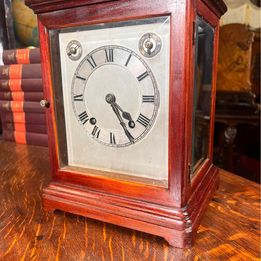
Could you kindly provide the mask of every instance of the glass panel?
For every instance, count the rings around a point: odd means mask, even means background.
[[[206,22],[201,18],[197,16],[196,23],[196,29],[195,52],[195,60],[194,91],[193,110],[192,137],[192,175],[200,164],[208,157],[208,151],[210,132],[210,123],[211,103],[212,81],[212,74],[213,52],[214,29]]]
[[[52,60],[53,80],[57,129],[59,144],[59,159],[60,167],[74,169],[82,173],[86,172],[110,176],[112,172],[115,177],[123,179],[136,178],[152,180],[157,184],[161,183],[166,187],[168,183],[168,102],[170,46],[170,16],[161,17],[63,29],[62,30],[49,30]]]

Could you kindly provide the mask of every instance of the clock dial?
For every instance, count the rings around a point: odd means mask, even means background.
[[[91,138],[104,145],[116,147],[123,147],[132,145],[144,138],[150,131],[157,117],[160,101],[159,93],[154,75],[149,67],[143,59],[136,53],[132,50],[119,45],[108,45],[99,47],[88,53],[78,66],[74,74],[72,84],[72,102],[76,118]],[[95,126],[91,120],[91,118],[95,119]]]
[[[170,16],[165,16],[151,18],[108,23],[61,29],[59,33],[59,42],[62,77],[62,88],[64,119],[64,128],[59,130],[65,137],[64,142],[68,148],[63,150],[60,156],[65,164],[73,168],[91,169],[100,170],[104,173],[118,173],[123,179],[128,176],[135,176],[159,181],[167,185],[168,175],[169,85],[170,71]],[[73,60],[66,50],[74,43],[81,48],[82,54],[79,59]],[[63,111],[57,116],[62,119]]]

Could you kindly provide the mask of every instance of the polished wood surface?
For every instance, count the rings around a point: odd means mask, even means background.
[[[50,178],[50,169],[48,152],[47,148],[32,146],[18,145],[0,140],[0,247],[0,260],[6,261],[43,260],[93,260],[115,260],[165,260],[235,260],[246,261],[259,260],[260,254],[259,250],[260,242],[260,185],[223,171],[221,171],[221,178],[220,187],[207,209],[197,233],[195,245],[189,249],[179,249],[170,247],[164,239],[147,234],[59,211],[54,213],[47,213],[42,210],[41,197],[41,191]]]

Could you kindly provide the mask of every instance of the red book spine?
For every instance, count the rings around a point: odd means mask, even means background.
[[[3,130],[11,131],[24,132],[29,132],[38,133],[47,134],[47,129],[46,125],[42,124],[18,123],[13,123],[3,122]]]
[[[10,91],[14,92],[19,91],[17,92],[23,91],[27,92],[28,91],[38,92],[38,91],[42,92],[43,90],[43,88],[42,79],[12,79],[8,80],[0,80],[0,91]]]
[[[35,48],[31,49],[27,48],[26,49],[22,49],[4,50],[3,53],[3,62],[5,65],[16,64],[31,64],[40,63],[40,50],[39,48]]]
[[[17,112],[11,113],[13,112],[1,112],[1,118],[3,123],[7,122],[10,123],[17,123],[36,124],[46,124],[46,118],[45,113],[31,113]]]
[[[40,106],[39,102],[19,101],[0,101],[0,111],[20,112],[29,112],[40,113],[45,111],[45,109]]]
[[[41,64],[13,64],[9,65],[6,65],[0,66],[0,78],[3,79],[21,79],[38,78],[42,78],[41,69]]]
[[[43,93],[41,92],[1,92],[0,90],[0,100],[17,101],[35,101],[39,102],[43,97]]]
[[[48,138],[47,134],[33,133],[27,132],[9,131],[3,131],[3,138],[8,141],[13,141],[17,143],[42,146],[48,147]]]

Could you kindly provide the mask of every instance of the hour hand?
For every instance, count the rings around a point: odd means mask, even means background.
[[[133,121],[132,120],[130,113],[126,112],[122,112],[122,114],[123,118],[129,121]]]
[[[127,120],[128,120],[128,124],[130,128],[134,128],[135,127],[135,123],[132,118],[130,113],[125,111],[116,103],[116,99],[114,95],[112,94],[107,94],[105,98],[108,103],[114,106],[119,110],[122,112],[122,117]]]
[[[130,128],[134,128],[135,127],[135,123],[132,118],[129,112],[123,111],[117,103],[115,103],[115,105],[120,111],[121,109],[122,115],[122,117],[127,120],[128,120],[128,124]]]
[[[128,130],[125,123],[124,122],[120,114],[118,106],[116,106],[116,102],[115,104],[116,99],[114,95],[113,94],[109,94],[107,95],[106,96],[106,100],[111,106],[114,112],[119,120],[120,123],[122,127],[123,128],[126,135],[130,141],[131,142],[133,143],[134,142],[134,138],[133,137]]]

